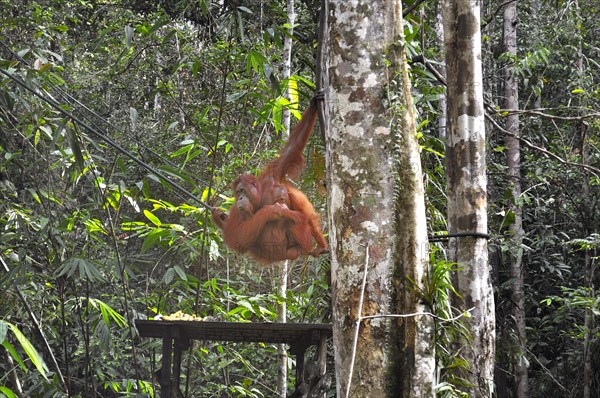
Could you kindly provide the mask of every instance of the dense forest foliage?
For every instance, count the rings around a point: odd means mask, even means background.
[[[138,338],[132,320],[179,312],[222,321],[276,321],[278,303],[286,302],[289,322],[331,322],[328,257],[298,259],[291,266],[286,297],[277,294],[277,269],[259,266],[227,250],[203,203],[227,208],[233,201],[229,184],[240,172],[255,172],[276,155],[287,137],[282,122],[283,109],[289,108],[295,121],[314,93],[320,1],[296,1],[297,20],[293,32],[292,77],[282,78],[283,39],[289,35],[285,1],[190,1],[0,0],[0,342],[0,396],[152,396],[157,386],[153,375],[159,366],[160,340]],[[600,308],[596,290],[600,216],[600,4],[592,0],[547,2],[535,0],[518,3],[517,55],[508,54],[503,45],[503,1],[486,2],[482,8],[483,81],[487,113],[490,258],[495,292],[497,328],[496,384],[498,397],[513,397],[516,363],[527,365],[529,396],[600,397],[600,334],[595,318]],[[437,235],[447,230],[443,114],[445,87],[439,5],[433,1],[407,1],[405,5],[407,40],[427,196],[429,234]],[[184,396],[275,396],[277,347],[197,341],[184,357]],[[461,382],[446,370],[465,365],[451,347],[456,335],[464,332],[459,322],[437,324],[438,395],[460,396]],[[326,200],[324,142],[317,130],[306,149],[307,166],[300,185],[322,215],[325,230]],[[461,266],[447,262],[445,242],[431,243],[432,281],[424,298],[439,317],[452,318],[458,312],[438,301],[452,292],[448,272]],[[508,175],[505,119],[512,114],[520,115],[521,193],[515,198]],[[511,263],[516,255],[522,262],[526,339],[516,332]],[[504,70],[509,67],[516,72],[519,89],[519,109],[505,109]],[[516,245],[511,227],[522,216],[523,240]],[[292,102],[282,94],[291,86],[298,95]]]

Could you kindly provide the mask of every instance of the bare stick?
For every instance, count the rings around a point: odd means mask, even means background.
[[[359,301],[355,331],[352,350],[351,360],[346,391],[345,397],[348,398],[350,395],[350,390],[352,379],[355,360],[358,341],[359,332],[360,324],[362,319],[362,309],[366,284],[367,273],[368,269],[369,255],[369,247],[367,244],[366,250],[364,270],[363,278]]]

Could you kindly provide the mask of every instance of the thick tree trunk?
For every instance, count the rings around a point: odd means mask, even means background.
[[[515,329],[517,349],[513,364],[515,381],[515,397],[520,398],[525,398],[529,397],[528,384],[528,362],[525,357],[526,347],[526,319],[524,287],[524,274],[522,258],[523,252],[522,248],[524,233],[522,226],[521,185],[520,162],[520,144],[519,139],[514,137],[519,135],[519,115],[511,112],[506,119],[505,129],[516,136],[506,136],[508,174],[512,201],[511,210],[514,214],[514,222],[509,226],[510,238],[510,258],[511,278],[513,282],[512,291],[513,316],[515,320]],[[518,109],[518,82],[512,61],[517,54],[517,2],[513,2],[506,5],[504,11],[503,40],[504,50],[510,57],[504,69],[505,109]]]
[[[330,44],[329,90],[326,101],[329,110],[327,144],[330,240],[332,264],[334,344],[338,397],[433,397],[434,358],[432,320],[428,316],[411,314],[424,312],[422,301],[417,292],[426,280],[427,244],[422,180],[412,103],[395,103],[397,94],[410,97],[410,87],[402,56],[403,44],[400,0],[389,0],[359,3],[337,0],[329,2],[330,16],[329,38]],[[403,314],[408,315],[399,321],[381,315]],[[409,285],[409,277],[419,286]],[[394,89],[394,98],[387,95]]]
[[[493,379],[495,344],[495,317],[493,297],[488,260],[487,241],[484,237],[487,232],[487,205],[485,140],[481,54],[480,11],[478,3],[467,0],[445,0],[443,6],[444,33],[448,86],[447,140],[448,212],[449,233],[471,235],[449,239],[449,256],[452,261],[456,261],[462,269],[456,273],[454,283],[462,298],[454,303],[457,308],[472,309],[472,317],[464,320],[470,333],[471,341],[461,341],[460,353],[470,366],[460,375],[473,385],[465,388],[471,397],[491,397],[493,392]]]

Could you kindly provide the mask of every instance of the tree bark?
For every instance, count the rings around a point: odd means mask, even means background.
[[[515,397],[520,398],[525,398],[529,397],[528,384],[528,362],[525,357],[526,347],[526,316],[524,288],[523,251],[522,247],[524,234],[522,223],[523,216],[521,203],[520,142],[518,138],[520,131],[518,112],[507,115],[505,129],[515,136],[506,136],[508,176],[512,202],[510,208],[514,215],[514,220],[509,227],[509,233],[511,241],[509,245],[511,249],[509,254],[511,273],[511,278],[513,283],[511,295],[513,308],[512,313],[515,320],[516,348],[513,360],[515,383]],[[514,60],[517,54],[517,2],[511,2],[504,7],[503,40],[504,50],[508,57],[508,61],[504,69],[505,109],[519,109],[518,94],[518,81],[514,67]]]
[[[398,240],[394,265],[394,277],[396,305],[396,311],[403,314],[410,313],[414,314],[429,311],[417,291],[425,291],[429,278],[429,245],[427,235],[427,223],[419,144],[417,140],[416,120],[406,57],[402,15],[402,5],[399,1],[399,30],[400,46],[389,52],[389,56],[399,71],[399,76],[401,93],[400,114],[396,140],[398,161],[397,167],[396,206],[396,224]],[[392,338],[396,338],[396,358],[392,364],[394,371],[399,377],[392,389],[403,397],[435,397],[433,385],[435,370],[434,326],[433,319],[428,314],[394,320]]]
[[[447,115],[447,93],[441,93],[439,101],[439,114],[437,118],[438,124],[438,136],[441,140],[445,140],[446,136],[447,121],[446,113]],[[442,14],[440,2],[436,2],[436,10],[435,25],[434,25],[436,36],[436,50],[439,46],[443,47],[444,37]],[[442,58],[442,64],[437,68],[444,79],[447,81],[446,68]],[[443,55],[444,48],[439,48],[439,49]]]
[[[423,315],[409,315],[425,311],[418,293],[426,279],[427,251],[426,224],[422,180],[412,103],[405,103],[406,97],[411,98],[409,81],[403,57],[402,5],[400,0],[361,2],[336,0],[329,2],[330,15],[329,38],[329,87],[326,100],[329,126],[326,141],[330,243],[331,247],[334,343],[338,397],[433,397],[434,362],[432,319]],[[403,314],[408,315],[399,321],[380,315]]]
[[[481,54],[480,11],[478,2],[467,0],[444,0],[443,8],[444,37],[448,84],[448,96],[446,158],[448,185],[448,226],[450,234],[464,233],[473,235],[449,239],[449,259],[458,263],[461,268],[454,276],[454,283],[462,299],[454,298],[454,305],[459,308],[473,309],[471,318],[466,318],[464,322],[470,333],[471,341],[461,341],[459,349],[468,365],[460,375],[472,386],[464,387],[471,397],[491,397],[493,392],[493,377],[495,346],[495,321],[494,302],[489,270],[486,234],[487,230],[487,191],[484,117]]]

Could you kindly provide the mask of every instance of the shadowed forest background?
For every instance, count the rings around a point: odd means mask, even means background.
[[[281,110],[290,108],[293,126],[314,93],[320,1],[297,1],[290,78],[282,78],[283,39],[288,35],[285,1],[52,1],[0,0],[0,143],[0,378],[0,396],[96,397],[153,396],[161,341],[137,337],[131,321],[181,312],[210,320],[276,322],[278,303],[286,302],[288,322],[331,323],[329,256],[302,258],[291,263],[286,296],[277,294],[278,269],[261,266],[226,249],[209,213],[197,200],[226,208],[233,203],[230,182],[242,172],[256,173],[278,153],[286,139]],[[523,397],[516,387],[525,371],[529,397],[600,397],[600,334],[595,318],[600,308],[597,273],[600,215],[600,3],[587,0],[571,2],[518,1],[516,53],[512,54],[503,43],[504,1],[485,2],[482,8],[483,87],[486,110],[489,250],[496,309],[496,396]],[[439,5],[434,1],[404,2],[407,45],[426,194],[428,233],[432,235],[447,231],[444,128],[445,86]],[[189,397],[274,397],[277,346],[197,341],[184,358],[182,387]],[[460,396],[461,381],[453,377],[452,369],[465,365],[451,343],[464,332],[460,322],[439,322],[435,332],[438,396]],[[317,128],[304,151],[307,165],[297,186],[311,199],[327,233],[327,192],[324,142]],[[423,297],[430,311],[445,319],[461,313],[447,304],[452,291],[450,275],[458,266],[447,261],[445,242],[430,243],[433,276]],[[507,136],[520,141],[520,191],[516,195],[509,173]],[[516,107],[506,107],[506,67],[515,73],[519,94]],[[519,115],[519,130],[514,134],[506,124],[510,115]],[[291,87],[297,93],[294,102],[282,95]],[[516,279],[521,282],[521,296],[515,296]],[[287,385],[294,386],[294,374],[290,372]],[[326,396],[336,394],[332,383]],[[333,358],[327,370],[333,376]]]

